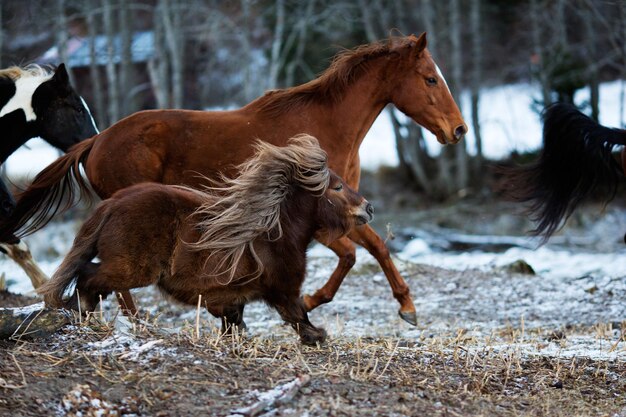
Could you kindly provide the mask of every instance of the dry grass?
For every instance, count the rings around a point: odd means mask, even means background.
[[[324,345],[312,348],[301,346],[295,337],[253,337],[239,334],[224,336],[202,320],[185,324],[174,333],[162,327],[155,317],[137,321],[125,330],[116,329],[113,321],[105,321],[98,315],[78,322],[47,340],[4,345],[0,352],[0,409],[11,415],[49,415],[62,411],[71,415],[190,415],[229,415],[233,410],[255,403],[262,393],[302,375],[310,375],[310,382],[287,404],[280,405],[280,415],[344,416],[411,415],[471,416],[490,415],[521,416],[626,415],[626,363],[618,361],[594,361],[582,358],[528,357],[516,349],[517,343],[545,343],[546,334],[539,330],[524,332],[522,327],[510,327],[485,339],[479,339],[462,330],[423,336],[416,340],[389,338],[334,338]],[[607,325],[598,325],[594,330],[599,337],[607,337]],[[509,349],[501,349],[503,342],[508,343]]]

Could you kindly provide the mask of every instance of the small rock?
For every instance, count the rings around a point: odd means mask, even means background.
[[[519,259],[511,263],[503,266],[502,269],[507,272],[528,275],[536,275],[534,270],[527,262],[522,259]]]
[[[563,382],[559,380],[557,380],[550,385],[550,386],[554,388],[561,389],[563,388]]]

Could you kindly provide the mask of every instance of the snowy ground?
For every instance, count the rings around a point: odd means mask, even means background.
[[[442,239],[460,239],[458,233],[447,232],[441,235],[429,234],[411,239],[394,257],[396,264],[410,286],[417,309],[419,325],[414,328],[401,320],[384,275],[373,258],[362,249],[357,253],[358,263],[345,281],[333,302],[311,313],[312,322],[325,326],[332,338],[397,337],[410,341],[418,341],[430,335],[452,339],[459,331],[471,336],[474,341],[468,348],[477,349],[513,350],[520,354],[626,361],[626,342],[620,330],[626,314],[626,249],[615,243],[612,250],[600,254],[595,244],[572,248],[564,244],[568,237],[556,239],[557,244],[531,249],[537,243],[522,236],[494,236],[464,235],[463,239],[481,244],[487,241],[521,243],[499,252],[442,250]],[[27,240],[45,272],[51,274],[69,248],[77,223],[53,224]],[[143,311],[160,318],[164,325],[175,328],[195,320],[196,312],[193,308],[172,305],[153,290],[140,290],[137,295]],[[294,338],[292,330],[284,326],[276,313],[259,303],[247,306],[245,316],[251,334],[264,338]],[[330,275],[337,261],[327,248],[317,245],[311,248],[305,291],[309,293],[320,287]],[[31,286],[24,273],[4,257],[0,262],[0,268],[9,279],[9,291],[30,293]],[[506,266],[520,259],[525,260],[538,275],[524,275],[509,271]],[[497,336],[510,329],[520,335],[512,339]],[[545,339],[554,332],[562,332],[568,336],[551,340]],[[202,320],[217,326],[216,321],[203,311]],[[611,222],[605,228],[617,229],[622,225]],[[619,220],[613,211],[609,219]],[[109,303],[107,308],[116,309],[115,303]]]

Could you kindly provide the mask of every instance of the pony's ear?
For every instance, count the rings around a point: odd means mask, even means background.
[[[53,77],[54,80],[61,85],[65,85],[69,86],[69,77],[64,63],[61,63],[57,68]]]

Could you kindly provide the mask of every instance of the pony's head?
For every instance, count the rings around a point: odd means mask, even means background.
[[[255,154],[246,162],[238,166],[239,175],[233,179],[223,178],[219,184],[204,191],[193,191],[205,197],[207,202],[196,211],[201,236],[195,243],[189,243],[190,249],[210,251],[209,262],[213,262],[208,273],[215,276],[225,274],[226,283],[238,278],[235,274],[242,258],[250,253],[258,268],[245,276],[251,280],[263,273],[263,266],[252,245],[258,238],[273,241],[284,237],[283,228],[300,228],[316,232],[331,241],[344,235],[357,225],[364,224],[372,218],[373,210],[369,203],[345,184],[343,180],[330,171],[327,164],[327,154],[319,146],[317,139],[309,135],[301,134],[290,139],[288,146],[282,147],[259,141],[255,146]]]
[[[468,131],[462,115],[455,101],[440,70],[431,56],[427,48],[426,34],[422,33],[419,37],[413,35],[406,37],[389,39],[389,47],[392,52],[398,54],[397,66],[389,66],[391,72],[388,77],[394,84],[391,88],[390,101],[404,113],[416,122],[436,135],[438,141],[442,144],[454,144],[460,141]]]
[[[373,206],[362,196],[346,184],[342,178],[337,175],[331,169],[329,180],[329,184],[327,188],[318,203],[316,219],[318,223],[318,229],[314,237],[322,243],[328,244],[345,235],[357,226],[364,225],[373,219]]]
[[[61,63],[52,76],[37,87],[32,96],[32,108],[36,117],[35,121],[38,127],[38,135],[55,147],[65,151],[75,144],[98,133],[97,129],[89,109],[84,101],[74,90],[70,84],[69,78],[65,66]]]

